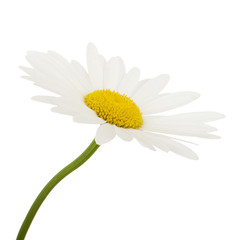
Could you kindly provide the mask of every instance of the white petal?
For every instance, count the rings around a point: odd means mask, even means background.
[[[115,130],[114,125],[113,125],[106,123],[101,125],[100,126],[97,131],[96,135],[95,140],[98,145],[101,145],[110,141],[114,138],[116,134]]]
[[[200,134],[196,137],[211,139],[220,139],[221,137],[216,135],[207,133],[202,133],[204,134]]]
[[[78,114],[73,116],[73,120],[76,122],[82,123],[93,124],[104,124],[105,122],[104,120],[100,118],[95,114]],[[60,111],[55,111],[58,112]]]
[[[95,124],[101,124],[105,123],[105,121],[97,116],[95,113],[87,112],[82,111],[81,113],[77,113],[69,108],[65,106],[56,106],[58,107],[54,107],[50,110],[53,112],[60,113],[60,114],[69,115],[73,117],[73,121],[80,123]]]
[[[90,87],[86,86],[86,78],[82,76],[79,78],[78,72],[75,71],[75,69],[70,62],[69,62],[63,57],[57,53],[52,51],[48,51],[48,55],[57,65],[59,69],[59,70],[66,80],[68,80],[74,87],[75,88],[79,89],[84,95],[88,90],[89,92],[89,88]]]
[[[72,60],[71,63],[73,69],[74,69],[77,76],[81,82],[81,83],[88,92],[92,92],[94,89],[90,81],[89,76],[85,69],[84,68],[81,64],[74,60]]]
[[[149,143],[150,141],[152,145],[160,149],[165,152],[169,152],[170,150],[170,148],[164,143],[158,140],[155,135],[151,135],[150,133],[142,131],[143,138],[144,136],[147,140],[148,138]]]
[[[53,80],[53,78],[50,78],[45,75],[44,75],[35,69],[34,68],[34,73],[30,76],[22,76],[22,78],[29,80],[34,82],[34,85],[38,86],[42,88],[57,94],[59,95],[66,96],[78,95],[80,96],[82,95],[80,91],[78,94],[72,92],[71,89],[68,88],[61,85],[63,84],[59,83],[55,83]]]
[[[73,87],[69,81],[65,78],[64,74],[62,74],[62,70],[60,66],[58,65],[54,59],[47,54],[33,51],[29,51],[27,55],[26,54],[26,58],[33,67],[34,68],[42,74],[52,78],[52,81],[57,82],[57,81],[64,86],[73,88]]]
[[[114,57],[109,60],[105,66],[104,75],[104,89],[116,90],[125,73],[125,69],[124,64],[121,58],[119,57]]]
[[[125,75],[120,83],[118,89],[117,87],[119,93],[125,94],[130,97],[131,95],[134,91],[137,86],[140,75],[140,70],[137,68],[133,68],[126,74]]]
[[[142,146],[147,147],[153,150],[155,150],[154,146],[166,152],[171,151],[177,154],[187,158],[194,159],[198,159],[198,156],[190,149],[184,145],[178,142],[173,138],[166,136],[142,131],[140,130],[130,129],[128,130],[132,132],[133,137],[137,139]]]
[[[130,133],[129,132],[127,129],[116,127],[118,126],[115,126],[115,130],[118,137],[119,136],[122,140],[127,141],[131,141],[133,138],[132,134]]]
[[[143,79],[145,80],[141,80],[137,82],[137,85],[131,95],[132,95],[132,98],[138,90],[150,79]]]
[[[143,132],[140,130],[130,129],[127,131],[131,132],[131,133],[136,140],[143,146],[148,148],[154,151],[156,150],[151,142],[151,141],[144,136],[144,132]]]
[[[33,100],[41,102],[50,104],[57,105],[59,104],[59,100],[62,101],[59,99],[63,99],[61,97],[47,96],[36,96],[32,97],[32,101]]]
[[[194,153],[191,149],[180,143],[171,139],[167,139],[169,140],[164,140],[166,145],[169,147],[171,151],[179,155],[190,159],[197,160],[198,158],[198,157],[195,152]]]
[[[217,129],[213,127],[201,122],[181,121],[167,121],[167,119],[163,121],[162,117],[154,116],[143,116],[143,124],[142,129],[147,131],[156,132],[160,132],[170,134],[180,135],[189,136],[203,137],[203,136],[207,137],[206,133],[210,132],[218,130]],[[169,117],[164,117],[167,118]]]
[[[176,114],[176,115],[160,117],[161,118],[156,120],[159,121],[164,122],[175,121],[179,121],[202,122],[209,122],[217,120],[225,117],[224,115],[219,113],[213,112],[191,112],[193,113],[188,113]],[[152,117],[153,119],[153,116]]]
[[[155,124],[158,123],[165,124],[163,123],[176,122],[194,122],[198,123],[203,122],[201,123],[214,121],[225,117],[224,115],[219,113],[213,112],[194,112],[190,113],[186,113],[178,114],[167,116],[145,116],[146,121],[150,121]]]
[[[87,49],[87,61],[88,71],[90,78],[90,80],[95,89],[102,89],[103,87],[103,74],[102,61],[100,60],[98,52],[96,48],[93,44],[89,43]]]
[[[151,114],[153,114],[170,110],[187,104],[198,98],[200,96],[198,93],[192,92],[179,92],[175,93],[171,93],[169,94],[159,95],[159,97],[157,99],[150,101],[142,106],[141,107],[141,111],[142,111],[144,115]]]
[[[132,97],[135,103],[139,106],[145,103],[155,95],[158,93],[165,87],[169,80],[169,76],[167,75],[160,75],[155,78],[145,81],[142,85],[136,92]]]
[[[34,69],[32,68],[21,66],[18,67],[26,73],[30,75],[34,74]]]
[[[152,140],[152,144],[157,147],[161,149],[162,149],[163,145],[166,149],[165,150],[169,149],[169,151],[171,151],[177,154],[190,159],[197,160],[198,158],[198,156],[190,149],[184,145],[171,138],[170,137],[158,134],[154,134],[148,133],[147,136],[148,134],[147,138],[149,138],[149,141]]]
[[[81,97],[77,98],[79,99],[74,99],[66,97],[62,97],[46,96],[35,96],[31,98],[33,100],[46,103],[55,105],[59,106],[64,105],[69,105],[69,107],[71,107],[82,110],[86,109],[87,111],[89,110],[93,111],[91,109],[87,107],[83,101],[83,98]]]
[[[82,122],[86,122],[85,118],[86,119],[91,119],[91,123],[101,123],[105,122],[105,121],[98,117],[95,112],[86,106],[84,102],[83,103],[79,97],[79,102],[74,101],[71,99],[59,97],[47,96],[36,96],[32,98],[33,100],[42,102],[50,104],[56,105],[57,107],[52,108],[52,111],[57,112],[63,114],[74,116],[75,118],[74,120],[79,122],[83,121],[80,119],[84,119],[84,121]]]
[[[56,93],[65,96],[71,96],[81,94],[83,93],[81,87],[76,87],[71,79],[72,74],[73,70],[69,68],[69,64],[63,61],[57,60],[52,55],[43,53],[30,51],[27,55],[26,58],[33,67],[33,70],[30,71],[26,69],[22,69],[30,74],[29,78],[33,81],[39,86]]]
[[[102,69],[104,69],[106,64],[106,61],[103,55],[99,54],[99,60],[100,64],[102,67]]]

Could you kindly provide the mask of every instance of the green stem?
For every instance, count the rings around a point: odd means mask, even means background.
[[[62,179],[75,170],[88,160],[99,147],[100,146],[96,144],[95,140],[93,140],[86,150],[77,158],[72,162],[55,175],[47,184],[39,194],[34,202],[31,207],[19,231],[17,238],[17,240],[22,240],[24,239],[29,228],[33,220],[33,219],[41,205],[45,199],[51,191]]]

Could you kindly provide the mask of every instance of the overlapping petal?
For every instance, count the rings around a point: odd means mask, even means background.
[[[165,87],[169,80],[169,76],[164,74],[165,75],[160,75],[152,79],[149,79],[145,81],[144,82],[136,91],[133,95],[132,98],[137,105],[140,106],[141,106],[146,103],[150,100],[157,96],[157,94],[161,92],[164,87]]]
[[[119,84],[117,91],[122,94],[126,94],[127,96],[131,97],[132,94],[136,88],[138,84],[138,81],[140,77],[140,70],[137,68],[133,68],[129,70],[127,74],[126,73],[122,80]]]
[[[95,139],[97,144],[100,145],[104,144],[110,141],[116,136],[116,132],[114,127],[115,126],[107,123],[100,125],[97,131]]]
[[[141,111],[142,111],[144,115],[153,114],[154,114],[167,111],[176,108],[180,107],[189,103],[193,101],[198,98],[200,94],[193,92],[187,91],[185,92],[179,92],[166,94],[160,95],[155,99],[149,101],[143,105],[141,107]]]
[[[98,89],[103,89],[103,58],[100,58],[98,52],[96,48],[93,44],[89,43],[87,49],[87,62],[88,72],[90,79],[91,82],[95,90]]]
[[[123,62],[121,58],[119,57],[112,57],[106,64],[104,70],[104,79],[103,86],[104,89],[117,90],[117,88],[119,85],[125,74],[125,67]]]

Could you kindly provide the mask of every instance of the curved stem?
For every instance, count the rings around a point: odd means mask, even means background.
[[[36,214],[42,203],[51,191],[62,179],[75,170],[88,160],[99,147],[99,145],[93,140],[86,150],[77,158],[72,162],[55,175],[47,184],[39,194],[34,202],[31,207],[19,231],[17,238],[17,240],[22,240],[24,239],[29,228],[32,222],[34,217]]]

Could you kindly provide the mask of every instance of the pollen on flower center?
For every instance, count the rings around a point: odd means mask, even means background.
[[[124,94],[121,94],[117,92],[106,89],[104,90],[96,90],[86,95],[84,100],[87,106],[96,112],[97,115],[108,123],[116,125],[117,127],[128,128],[132,128],[136,129],[140,128],[143,122],[142,115],[138,106],[129,97]]]

